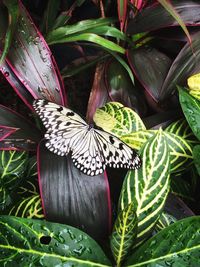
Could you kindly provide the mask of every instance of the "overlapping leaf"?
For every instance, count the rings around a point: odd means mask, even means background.
[[[27,156],[28,156],[26,152],[10,151],[1,151],[0,154],[0,189],[1,187],[0,194],[0,210],[4,210],[7,205],[10,204],[11,199],[10,195],[12,192],[17,186],[23,178],[23,176],[25,172],[27,164]]]
[[[46,148],[42,142],[38,151],[38,169],[39,181],[41,196],[44,207],[44,212],[47,219],[72,225],[81,229],[97,239],[102,239],[106,237],[110,228],[111,218],[111,210],[109,185],[108,183],[106,174],[98,175],[94,177],[88,176],[77,169],[72,162],[70,156],[61,157],[52,153]]]
[[[173,223],[177,221],[178,220],[171,215],[165,212],[162,212],[162,213],[157,223],[156,224],[155,230],[156,232],[160,231],[165,228],[172,224]]]
[[[110,244],[111,242],[111,249],[116,262],[117,266],[121,266],[121,264],[124,259],[132,247],[135,238],[137,234],[137,217],[135,213],[135,208],[133,204],[134,203],[130,203],[119,213],[115,222],[113,229]]]
[[[200,100],[200,73],[198,73],[194,75],[190,77],[189,77],[187,81],[189,89],[189,93],[194,97],[199,100]]]
[[[145,129],[145,127],[142,121],[136,112],[135,112],[129,108],[125,107],[121,104],[117,102],[110,102],[101,108],[97,109],[96,112],[94,116],[94,121],[98,126],[102,128],[106,131],[112,133],[117,136],[120,137],[123,135],[128,134],[134,131],[137,131]]]
[[[138,218],[138,226],[137,243],[142,242],[152,231],[162,211],[167,195],[169,191],[169,182],[170,160],[168,149],[167,141],[164,135],[161,130],[146,142],[141,152],[142,166],[140,169],[133,171],[129,171],[124,181],[119,203],[119,207],[122,211],[128,203],[134,202],[133,203],[136,210],[136,214]]]
[[[106,267],[111,266],[109,261],[102,250],[95,241],[83,232],[75,228],[65,225],[30,219],[19,218],[10,216],[0,216],[0,264],[3,266],[8,266],[14,264],[18,266],[27,266],[31,264],[35,266],[44,266],[48,267],[63,266],[101,267]]]
[[[199,176],[200,174],[200,145],[198,145],[194,147],[193,151],[194,163],[198,172]]]
[[[128,260],[124,263],[124,266],[133,267],[162,266],[199,266],[200,262],[200,234],[199,236],[200,228],[200,216],[195,216],[193,217],[187,218],[179,221],[173,224],[161,231],[156,235],[150,239],[144,244],[134,253],[130,256]]]
[[[27,96],[26,89],[33,98],[46,98],[59,104],[64,104],[64,89],[59,75],[58,70],[51,53],[44,39],[38,31],[28,15],[27,12],[20,1],[18,1],[19,9],[19,17],[12,44],[5,62],[1,67],[0,70],[16,91],[29,107],[32,108],[32,100]],[[13,74],[18,83],[17,87],[15,87],[15,82],[13,82]]]
[[[193,156],[192,155],[192,147],[190,143],[188,141],[181,137],[175,134],[170,133],[166,131],[165,130],[164,134],[167,141],[169,147],[170,159],[171,168],[171,172],[178,172],[185,169],[188,166],[192,163]],[[121,139],[123,141],[135,149],[139,150],[142,146],[156,131],[154,130],[150,130],[146,131],[142,131],[134,132],[130,134],[122,136]]]

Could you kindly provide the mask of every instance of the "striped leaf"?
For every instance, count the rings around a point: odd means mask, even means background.
[[[22,199],[15,205],[14,205],[8,214],[9,215],[26,218],[35,218],[39,219],[44,218],[44,215],[41,203],[41,199],[39,194],[36,194]]]
[[[194,216],[180,220],[159,232],[159,233],[151,238],[140,247],[136,252],[132,254],[124,264],[124,266],[131,267],[165,267],[169,266],[174,267],[196,267],[200,266],[200,216]]]
[[[111,240],[110,239],[112,253],[115,259],[117,266],[121,266],[121,264],[124,259],[132,247],[137,233],[137,219],[134,206],[133,203],[130,203],[119,213],[115,222],[112,233]]]
[[[15,151],[0,151],[0,210],[3,210],[9,204],[10,204],[11,199],[10,198],[10,193],[16,188],[19,183],[24,177],[23,178],[27,165],[27,159],[28,155],[25,151],[21,152]]]
[[[171,170],[171,172],[179,172],[185,170],[192,162],[193,157],[192,154],[192,145],[185,139],[175,134],[164,131],[163,134],[164,134],[167,141],[169,147]],[[139,150],[147,140],[153,136],[157,131],[158,130],[150,130],[146,131],[140,131],[126,135],[121,137],[122,142],[123,141],[133,148]]]
[[[136,212],[138,219],[138,225],[137,244],[141,242],[149,236],[153,229],[162,211],[167,195],[169,191],[169,182],[170,160],[167,142],[165,136],[160,129],[153,137],[148,140],[142,149],[141,154],[141,158],[143,163],[141,168],[137,170],[133,171],[129,171],[124,181],[119,203],[119,207],[122,211],[125,206],[129,203],[133,202]]]
[[[157,223],[156,222],[155,231],[158,232],[163,229],[177,221],[177,219],[170,214],[165,212],[162,212],[162,213]]]
[[[186,120],[184,119],[180,119],[170,124],[165,130],[166,131],[170,133],[176,134],[177,135],[183,138],[192,144],[197,142],[196,138],[191,130],[191,129],[188,124]]]
[[[96,110],[96,112],[93,119],[96,124],[104,130],[113,134],[119,137],[130,133],[133,132],[146,129],[142,121],[136,112],[135,112],[131,109],[127,107],[124,107],[121,103],[115,102],[109,102],[104,106]]]

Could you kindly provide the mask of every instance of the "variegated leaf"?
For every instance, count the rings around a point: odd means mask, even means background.
[[[115,259],[117,266],[121,266],[121,264],[124,259],[132,247],[137,233],[137,217],[135,211],[135,209],[133,203],[129,203],[122,211],[120,211],[115,222],[112,233],[111,240],[110,239],[112,253]]]
[[[167,142],[165,136],[160,129],[153,137],[149,139],[142,149],[141,154],[141,158],[143,163],[141,168],[137,170],[133,171],[129,171],[124,181],[119,203],[119,207],[122,211],[128,203],[134,202],[133,203],[135,207],[138,220],[138,229],[137,240],[136,245],[146,239],[152,231],[162,211],[169,189],[170,156],[169,155]]]
[[[187,167],[192,163],[193,156],[192,155],[192,145],[185,139],[175,134],[164,131],[163,133],[165,136],[169,147],[170,159],[171,168],[171,172],[179,172],[183,170]],[[120,139],[126,143],[131,147],[138,150],[143,146],[143,144],[157,132],[157,130],[149,130],[147,131],[140,131],[121,137]]]
[[[190,77],[189,77],[187,81],[189,89],[190,89],[189,92],[192,96],[199,100],[200,100],[200,73],[198,73],[194,75]]]
[[[177,221],[177,219],[173,217],[173,216],[168,213],[164,212],[162,212],[162,213],[157,223],[156,222],[155,231],[157,232],[165,228],[173,223]]]
[[[200,145],[196,145],[198,146],[195,146],[193,150],[194,162],[195,165],[198,173],[200,176]]]
[[[170,124],[165,130],[166,131],[170,133],[175,134],[183,138],[189,142],[193,144],[193,143],[197,143],[197,140],[187,122],[185,119],[180,119]]]
[[[137,131],[146,129],[142,121],[136,112],[135,112],[131,109],[127,107],[124,107],[121,103],[115,102],[109,102],[104,106],[96,110],[96,112],[93,119],[97,126],[101,127],[104,130],[108,132],[112,133],[118,137],[120,137],[126,134]]]
[[[14,205],[8,214],[9,215],[17,216],[18,217],[29,218],[33,219],[31,218],[39,219],[44,218],[44,215],[41,203],[41,199],[39,194],[36,194],[26,198],[22,198],[16,205]]]
[[[16,187],[23,178],[23,176],[25,172],[27,164],[27,159],[28,155],[25,151],[21,152],[15,151],[0,151],[0,210],[3,210],[11,202],[10,198],[10,194]]]

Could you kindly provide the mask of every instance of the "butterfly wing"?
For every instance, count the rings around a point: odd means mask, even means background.
[[[98,142],[99,149],[103,155],[105,160],[105,164],[111,167],[116,168],[120,168],[135,169],[140,167],[141,163],[141,161],[137,153],[130,147],[120,140],[120,139],[113,135],[104,131],[99,130],[95,130],[95,137],[97,144]]]
[[[73,146],[73,144],[77,139],[79,137],[79,133],[83,130],[88,127],[87,123],[77,114],[70,109],[61,106],[43,99],[39,99],[34,101],[33,106],[36,112],[40,117],[47,131],[44,137],[48,140],[45,145],[51,151],[61,156],[67,155]]]

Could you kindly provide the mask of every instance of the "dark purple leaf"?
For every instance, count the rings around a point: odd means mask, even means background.
[[[40,189],[43,204],[43,208],[46,219],[71,225],[80,228],[97,239],[104,239],[108,234],[111,220],[110,213],[110,193],[107,178],[104,174],[92,177],[85,175],[76,168],[72,163],[70,156],[61,157],[54,154],[45,148],[43,141],[38,148],[38,169]]]
[[[0,149],[7,150],[11,149],[14,150],[32,150],[36,148],[36,144],[40,141],[41,137],[41,135],[38,129],[31,123],[22,116],[19,114],[9,109],[2,105],[0,105],[0,129],[4,129],[4,138],[0,137]],[[6,132],[7,129],[7,134]]]
[[[7,62],[7,65],[0,68],[0,69],[4,75],[12,85],[12,78],[9,76],[14,73],[18,80],[19,84],[19,80],[29,92],[33,98],[45,98],[51,101],[55,102],[59,104],[65,104],[65,94],[63,85],[56,65],[51,52],[48,47],[44,39],[33,23],[27,12],[19,0],[19,7],[20,13],[17,28],[13,40],[12,45],[9,51],[6,62]],[[23,95],[24,90],[17,91],[19,87],[15,86],[14,88],[21,97],[31,107],[32,101]],[[6,71],[5,67],[10,67]],[[13,73],[8,70],[11,69]]]
[[[105,84],[107,88],[110,101],[115,101],[119,102],[125,106],[133,109],[141,114],[143,114],[145,110],[144,101],[142,100],[141,93],[134,85],[127,73],[120,63],[116,61],[112,61],[108,63],[104,73],[105,79]]]
[[[178,22],[158,3],[157,3],[143,9],[142,11],[137,14],[134,19],[130,21],[127,31],[130,34],[134,34],[142,32],[147,32],[157,30],[164,27],[175,26],[179,26]],[[171,3],[176,11],[180,16],[184,23],[188,26],[200,26],[200,5],[199,1],[189,0],[172,0]]]
[[[173,94],[176,89],[177,84],[178,85],[182,85],[182,86],[186,85],[187,79],[188,78],[193,74],[198,73],[200,70],[200,33],[198,33],[192,37],[192,48],[190,44],[186,44],[180,52],[172,64],[170,68],[166,78],[162,86],[160,93],[159,100],[161,101],[167,98],[172,94]]]
[[[171,64],[171,60],[164,54],[153,48],[142,47],[135,50],[129,50],[128,53],[128,59],[131,66],[136,76],[141,83],[144,87],[147,92],[153,99],[153,100],[158,101],[160,96],[160,91],[165,78],[167,74]]]

